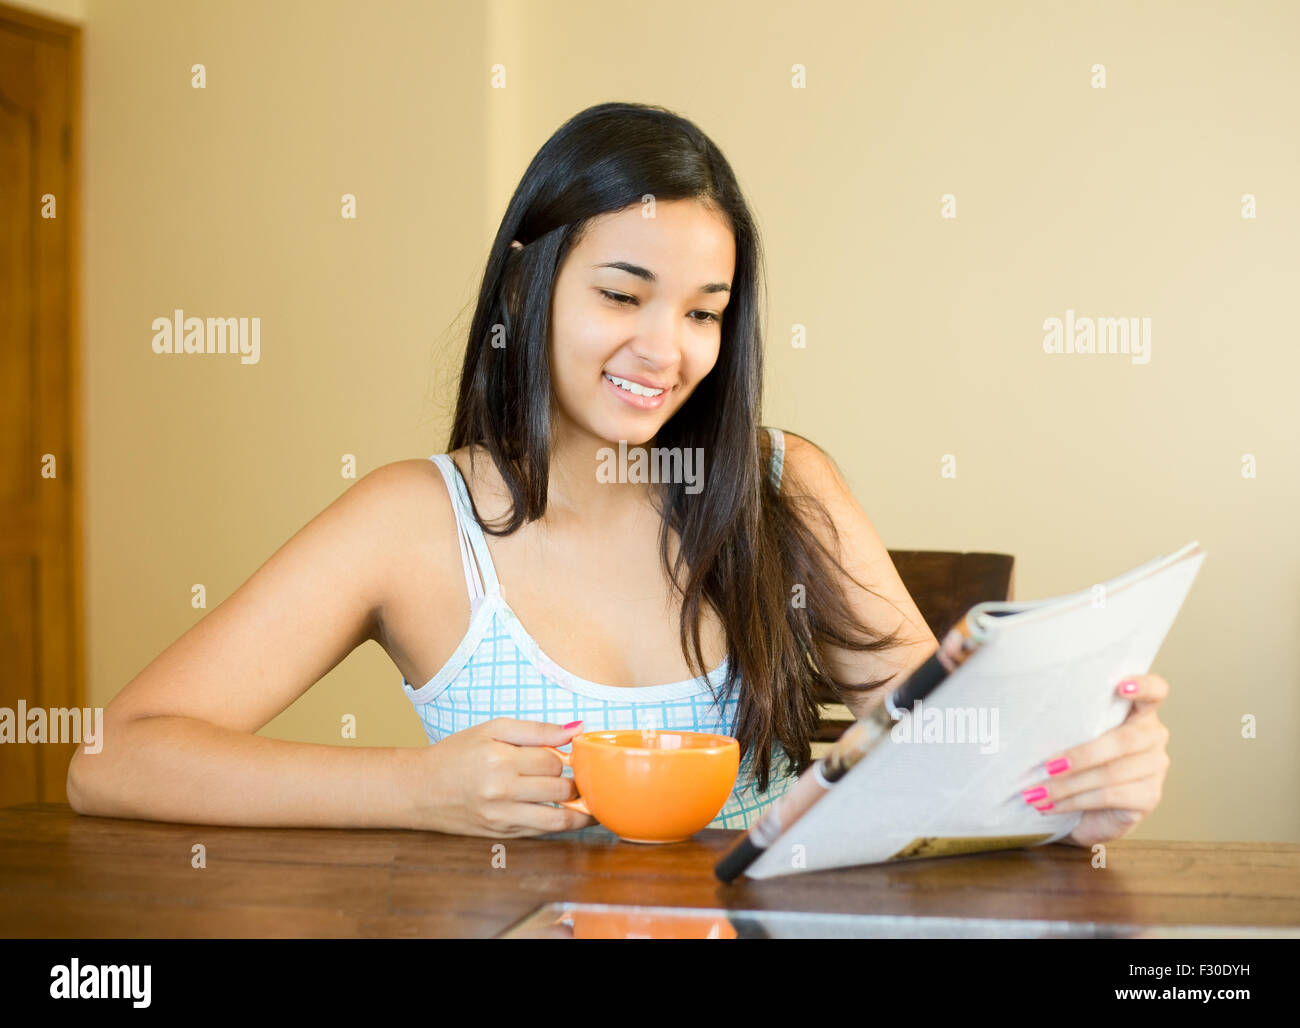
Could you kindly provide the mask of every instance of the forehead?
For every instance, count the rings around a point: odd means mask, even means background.
[[[598,260],[628,260],[648,267],[664,279],[681,272],[688,272],[692,278],[712,273],[723,281],[729,281],[734,271],[735,251],[734,237],[725,217],[694,200],[655,203],[652,217],[643,216],[643,206],[636,205],[594,218],[576,251],[587,265]]]

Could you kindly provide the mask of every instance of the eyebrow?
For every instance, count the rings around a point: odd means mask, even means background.
[[[611,268],[624,271],[637,276],[652,284],[658,281],[657,275],[648,269],[625,261],[617,261],[608,263],[593,265],[592,268]],[[730,292],[729,284],[718,282],[703,285],[698,292],[707,293]]]

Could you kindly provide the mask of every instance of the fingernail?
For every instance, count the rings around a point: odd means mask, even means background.
[[[1049,775],[1055,775],[1064,772],[1070,767],[1070,763],[1068,759],[1063,757],[1054,760],[1046,764],[1046,770]]]
[[[1032,804],[1036,801],[1041,799],[1046,796],[1047,792],[1046,788],[1042,787],[1022,791],[1022,795],[1025,801]]]
[[[1038,805],[1034,808],[1040,811],[1045,811],[1049,810],[1053,808],[1053,803],[1049,801],[1041,805]]]
[[[1131,694],[1137,691],[1138,687],[1137,683],[1131,679],[1127,679],[1120,684],[1119,691],[1125,694]]]
[[[567,730],[583,724],[583,720],[578,720],[564,725],[562,730]]]

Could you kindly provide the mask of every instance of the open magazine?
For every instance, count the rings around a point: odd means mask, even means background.
[[[1080,592],[1042,601],[980,603],[970,609],[961,625],[969,652],[929,694],[895,720],[891,729],[743,870],[750,878],[765,878],[827,868],[1040,845],[1068,836],[1083,814],[1039,812],[1024,801],[1021,792],[1047,777],[1043,761],[1103,734],[1124,720],[1132,704],[1114,691],[1123,678],[1147,673],[1206,556],[1194,540],[1170,556],[1157,558],[1111,580]]]

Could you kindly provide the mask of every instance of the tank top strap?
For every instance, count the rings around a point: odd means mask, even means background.
[[[784,453],[784,434],[782,430],[769,427],[765,429],[769,434],[772,444],[770,471],[775,484],[779,488],[783,471]]]
[[[481,527],[474,516],[467,487],[458,467],[448,454],[435,454],[431,458],[442,472],[447,482],[449,492],[454,499],[453,506],[462,556],[462,560],[472,611],[476,611],[485,595],[500,594],[502,590]]]

